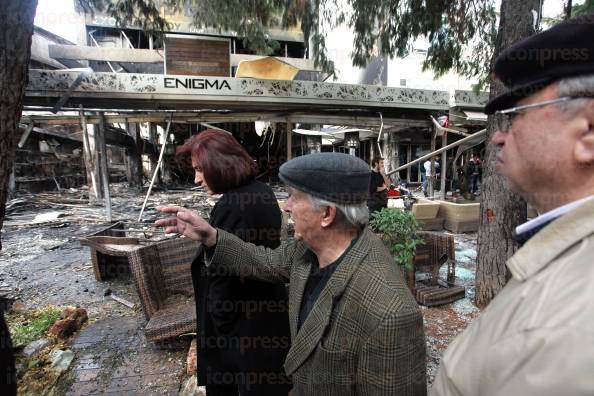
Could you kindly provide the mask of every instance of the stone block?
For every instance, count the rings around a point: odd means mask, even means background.
[[[72,362],[74,358],[74,353],[70,350],[60,350],[58,349],[51,352],[49,356],[51,362],[51,366],[52,370],[57,371],[55,372],[61,373],[67,370]]]
[[[440,202],[432,201],[427,199],[419,198],[416,203],[414,203],[412,208],[412,212],[415,216],[415,218],[419,220],[434,219],[437,215],[440,208]]]
[[[43,338],[38,340],[33,341],[26,346],[23,351],[23,352],[26,357],[30,357],[37,353],[50,344],[51,342],[50,340]]]

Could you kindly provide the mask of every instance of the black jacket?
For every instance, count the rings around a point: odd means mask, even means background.
[[[197,307],[198,381],[200,385],[229,384],[229,378],[242,389],[251,388],[249,394],[260,395],[287,394],[290,387],[284,372],[283,364],[290,345],[290,334],[287,307],[286,286],[241,278],[212,270],[204,265],[204,258],[202,253],[192,263],[192,273]],[[271,188],[262,183],[255,181],[223,194],[211,212],[209,224],[230,232],[246,241],[272,248],[277,247],[280,243],[281,213]],[[264,386],[268,381],[279,385],[275,387]]]
[[[378,192],[376,189],[383,186],[385,182],[383,177],[380,173],[375,171],[371,171],[371,174],[369,188],[369,194],[368,205],[370,212],[381,210],[381,208],[387,207],[388,200],[387,191],[382,191]]]

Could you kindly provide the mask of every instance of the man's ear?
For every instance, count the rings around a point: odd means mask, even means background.
[[[336,206],[332,205],[329,205],[324,207],[322,217],[321,224],[324,228],[329,226],[335,221],[337,212]]]
[[[585,119],[579,135],[576,140],[574,147],[574,158],[579,166],[590,166],[594,165],[594,100],[589,100],[587,105],[583,112]]]

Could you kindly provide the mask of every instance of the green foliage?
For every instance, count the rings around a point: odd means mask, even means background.
[[[412,48],[413,41],[420,37],[426,37],[429,42],[426,58],[423,64],[423,70],[433,69],[437,77],[451,70],[470,77],[478,77],[481,84],[486,83],[497,31],[495,7],[491,0],[453,0],[420,2],[415,0],[401,1],[379,0],[372,1],[362,0],[350,0],[354,13],[349,26],[354,27],[356,44],[353,56],[353,63],[360,66],[365,65],[372,55],[376,41],[380,43],[381,54],[402,57],[407,56]]]
[[[12,314],[7,316],[7,320],[12,340],[14,346],[25,345],[34,340],[41,338],[47,330],[60,316],[60,309],[54,306],[50,306],[42,309],[30,311],[20,314]]]
[[[393,208],[383,208],[381,211],[372,213],[371,217],[370,226],[375,232],[382,234],[382,239],[390,244],[390,250],[394,257],[395,263],[400,266],[403,266],[410,271],[414,270],[412,262],[416,251],[416,247],[424,242],[416,234],[421,225],[411,211],[404,211]]]
[[[571,15],[573,17],[586,13],[593,13],[594,11],[594,0],[587,0],[582,4],[576,4],[572,6],[572,10]]]
[[[589,13],[594,13],[594,0],[587,0],[581,4],[572,4],[571,10],[570,17],[575,17],[582,14]],[[555,16],[551,17],[543,17],[542,20],[543,23],[550,26],[557,24],[568,18],[567,11],[567,2],[565,2],[563,11],[559,14]]]
[[[312,45],[310,52],[317,67],[334,77],[336,72],[334,63],[328,58],[325,33],[344,23],[355,32],[352,57],[353,65],[364,66],[375,56],[405,56],[409,54],[415,39],[426,36],[430,44],[423,67],[433,69],[437,77],[451,70],[470,77],[479,77],[480,86],[487,82],[489,69],[497,30],[494,0],[455,0],[433,1],[403,0],[160,0],[77,0],[80,7],[89,13],[94,9],[105,11],[116,18],[118,25],[134,24],[152,32],[167,30],[170,26],[159,11],[162,6],[193,16],[194,23],[198,28],[208,27],[233,32],[244,39],[244,45],[258,54],[271,55],[278,47],[279,43],[270,38],[269,28],[301,28],[306,46]]]

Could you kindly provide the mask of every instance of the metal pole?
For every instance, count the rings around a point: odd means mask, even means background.
[[[383,157],[383,154],[381,148],[380,142],[381,142],[384,125],[383,121],[382,112],[378,113],[380,118],[380,127],[376,143],[377,145],[378,150],[380,158],[381,157]]]
[[[434,158],[433,160],[433,156],[430,161],[430,168],[431,176],[428,180],[429,188],[429,196],[432,200],[434,197],[434,180],[436,180],[435,173],[436,168]],[[437,128],[436,130],[435,127],[431,137],[431,142],[430,151],[435,152]]]
[[[165,149],[170,127],[171,126],[173,113],[171,113],[164,136],[163,142],[158,161],[153,174],[150,185],[143,203],[139,216],[137,221],[140,222],[149,197],[154,183],[159,170],[160,164],[161,164]]]
[[[446,182],[447,160],[447,150],[441,153],[441,181],[440,185],[441,199],[445,201],[446,195]],[[444,131],[442,137],[442,147],[447,146],[447,133],[448,132]]]
[[[18,143],[18,148],[22,148],[24,145],[34,127],[34,123],[30,123],[27,127]]]
[[[410,167],[415,164],[423,161],[442,152],[458,146],[469,141],[473,139],[477,139],[486,135],[486,129],[477,132],[473,134],[455,142],[445,147],[443,147],[431,153],[425,155],[399,167],[385,174],[390,175],[399,171]]]

